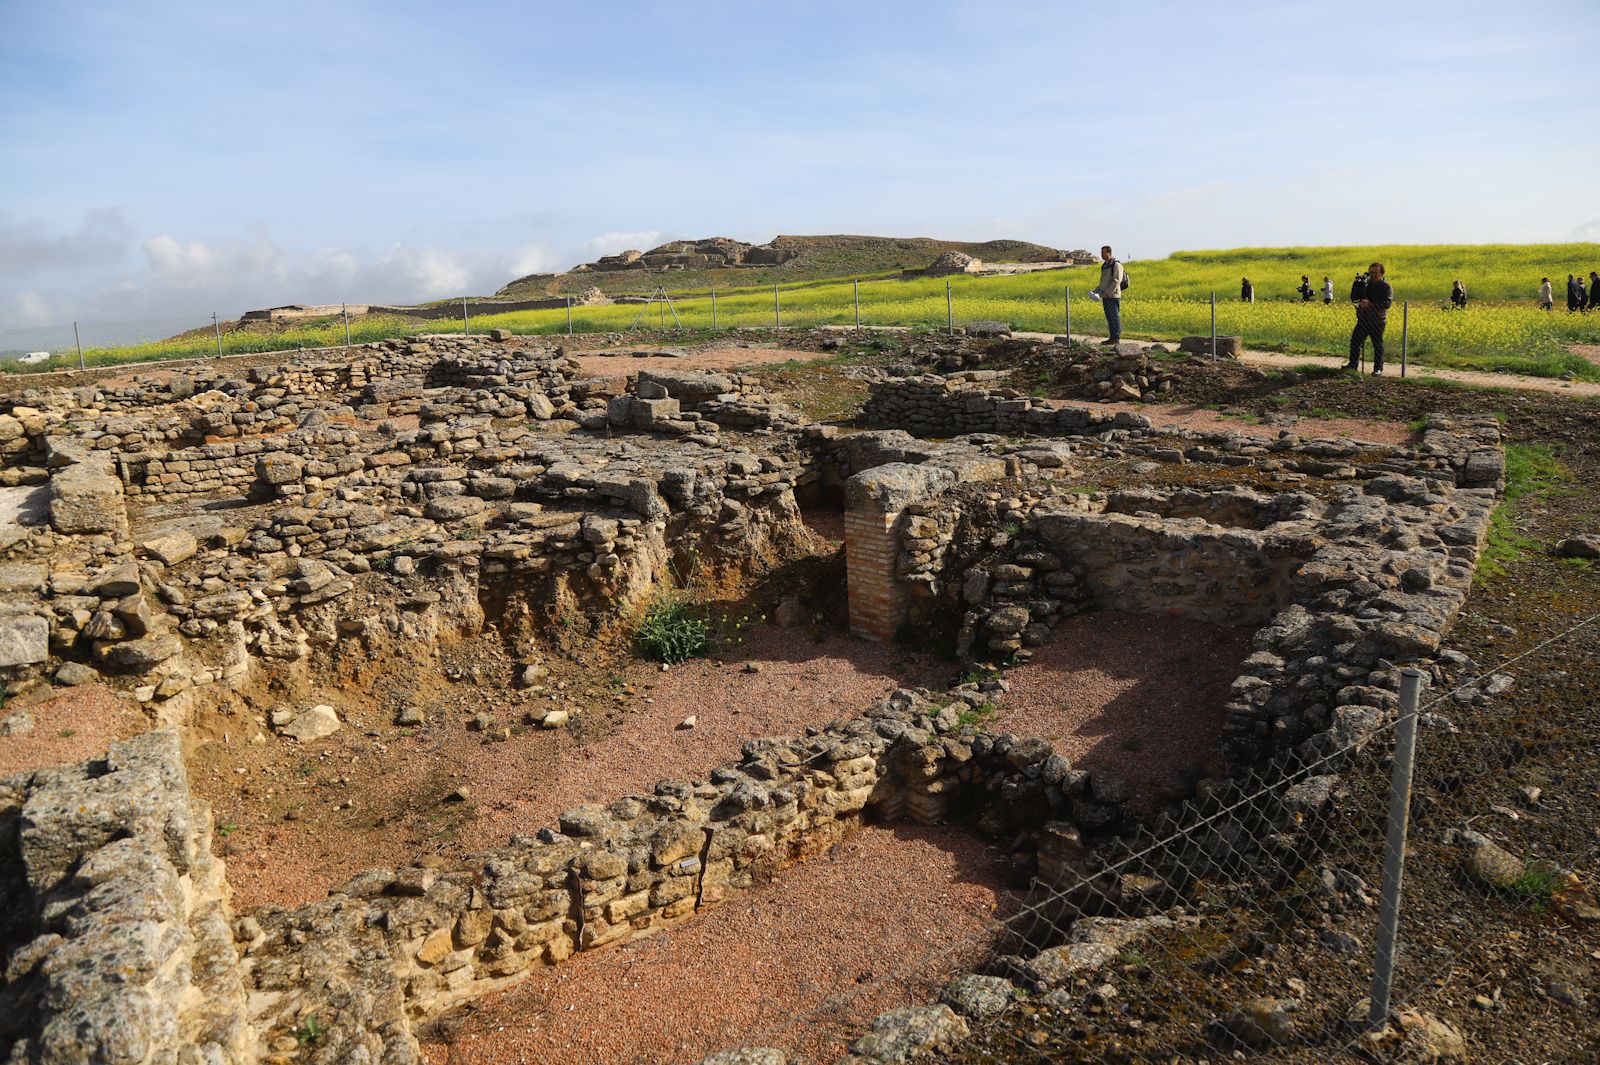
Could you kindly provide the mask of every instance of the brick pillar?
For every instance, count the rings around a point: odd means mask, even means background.
[[[885,514],[870,509],[846,511],[845,528],[849,622],[852,634],[884,642],[892,639],[905,613],[906,601],[905,589],[895,580],[894,568],[899,546],[895,528],[901,512]]]
[[[869,639],[887,641],[893,638],[905,616],[908,597],[895,572],[899,548],[899,519],[911,503],[929,499],[955,482],[955,474],[947,468],[903,463],[888,463],[855,474],[846,481],[845,543],[846,547],[849,617],[852,633]]]

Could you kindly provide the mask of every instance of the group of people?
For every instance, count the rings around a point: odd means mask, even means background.
[[[1600,310],[1600,271],[1591,271],[1586,282],[1581,273],[1568,275],[1566,298],[1569,313],[1584,312],[1591,310]],[[1539,304],[1542,310],[1552,311],[1554,304],[1553,287],[1549,277],[1541,278],[1539,293]]]
[[[1312,302],[1320,290],[1325,306],[1334,302],[1334,284],[1328,275],[1323,278],[1320,289],[1313,287],[1308,275],[1303,275],[1295,291],[1300,295],[1302,302]],[[1240,300],[1247,303],[1255,303],[1255,291],[1254,284],[1247,276],[1241,279]]]
[[[1356,324],[1351,337],[1348,369],[1357,371],[1365,344],[1370,340],[1373,350],[1373,372],[1380,375],[1383,371],[1384,341],[1388,312],[1393,302],[1393,288],[1386,279],[1383,263],[1375,262],[1352,285],[1350,297],[1356,308]],[[1121,296],[1130,285],[1125,267],[1114,255],[1112,247],[1107,245],[1100,248],[1102,263],[1099,282],[1089,295],[1102,303],[1109,333],[1106,344],[1115,345],[1121,341]],[[1332,304],[1334,297],[1334,287],[1330,277],[1324,276],[1322,291],[1325,303]],[[1249,278],[1243,278],[1240,299],[1253,303],[1254,290]],[[1309,301],[1314,294],[1308,276],[1303,276],[1299,290],[1304,301]],[[1464,300],[1466,290],[1457,282]]]
[[[1350,339],[1348,370],[1359,370],[1364,345],[1370,340],[1373,354],[1373,374],[1382,374],[1384,366],[1384,338],[1388,312],[1393,302],[1393,288],[1386,278],[1383,263],[1373,262],[1363,275],[1358,275],[1351,289],[1350,298],[1356,309],[1356,323]],[[1107,344],[1115,344],[1121,340],[1121,293],[1130,286],[1125,268],[1114,256],[1110,245],[1101,247],[1102,265],[1099,284],[1090,295],[1102,302],[1110,335]],[[1600,271],[1591,271],[1587,280],[1580,274],[1569,274],[1567,284],[1567,306],[1570,313],[1600,310]],[[1448,304],[1454,309],[1465,309],[1468,304],[1467,288],[1458,278],[1453,284]],[[1553,311],[1554,297],[1551,279],[1545,277],[1538,291],[1541,309]],[[1318,293],[1307,274],[1302,276],[1297,290],[1303,303],[1312,301]],[[1255,299],[1254,285],[1247,276],[1241,280],[1240,300],[1252,304]],[[1325,305],[1334,302],[1334,287],[1331,277],[1325,275],[1320,290]]]

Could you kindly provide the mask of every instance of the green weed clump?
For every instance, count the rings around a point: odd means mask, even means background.
[[[666,595],[653,600],[640,615],[633,636],[642,653],[649,659],[675,665],[704,655],[709,651],[712,639],[712,626],[693,603],[678,595]]]

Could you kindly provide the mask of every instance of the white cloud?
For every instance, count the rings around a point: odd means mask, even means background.
[[[52,324],[52,312],[50,304],[41,294],[31,291],[25,291],[16,295],[13,299],[14,308],[12,318],[21,325],[37,327]]]
[[[553,272],[556,267],[554,258],[546,247],[537,243],[518,249],[514,257],[510,269],[511,279],[520,278],[532,274]]]
[[[1600,240],[1600,215],[1592,215],[1573,229],[1570,238],[1577,241],[1595,241]]]
[[[663,232],[658,230],[627,232],[607,232],[590,239],[582,246],[595,257],[614,254],[630,249],[647,250],[660,245]]]
[[[0,214],[0,276],[35,276],[50,271],[92,268],[123,260],[134,241],[133,229],[119,208],[98,208],[87,211],[77,230],[67,233],[51,232],[47,226],[35,221],[14,221]]]

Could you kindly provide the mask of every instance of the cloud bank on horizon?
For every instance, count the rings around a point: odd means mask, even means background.
[[[1169,0],[1114,10],[1043,2],[845,4],[832,0],[782,9],[712,2],[689,18],[667,9],[622,13],[535,2],[279,4],[272,15],[182,0],[147,5],[0,5],[0,348],[61,342],[60,327],[74,320],[103,323],[109,340],[284,302],[398,302],[491,292],[511,279],[678,237],[724,235],[760,242],[780,233],[863,233],[982,240],[1008,236],[1069,248],[1112,242],[1133,258],[1184,248],[1285,244],[1600,240],[1600,137],[1593,136],[1592,57],[1600,52],[1600,20],[1541,18],[1485,0],[1400,4],[1365,19],[1360,9],[1247,2],[1217,10]]]

